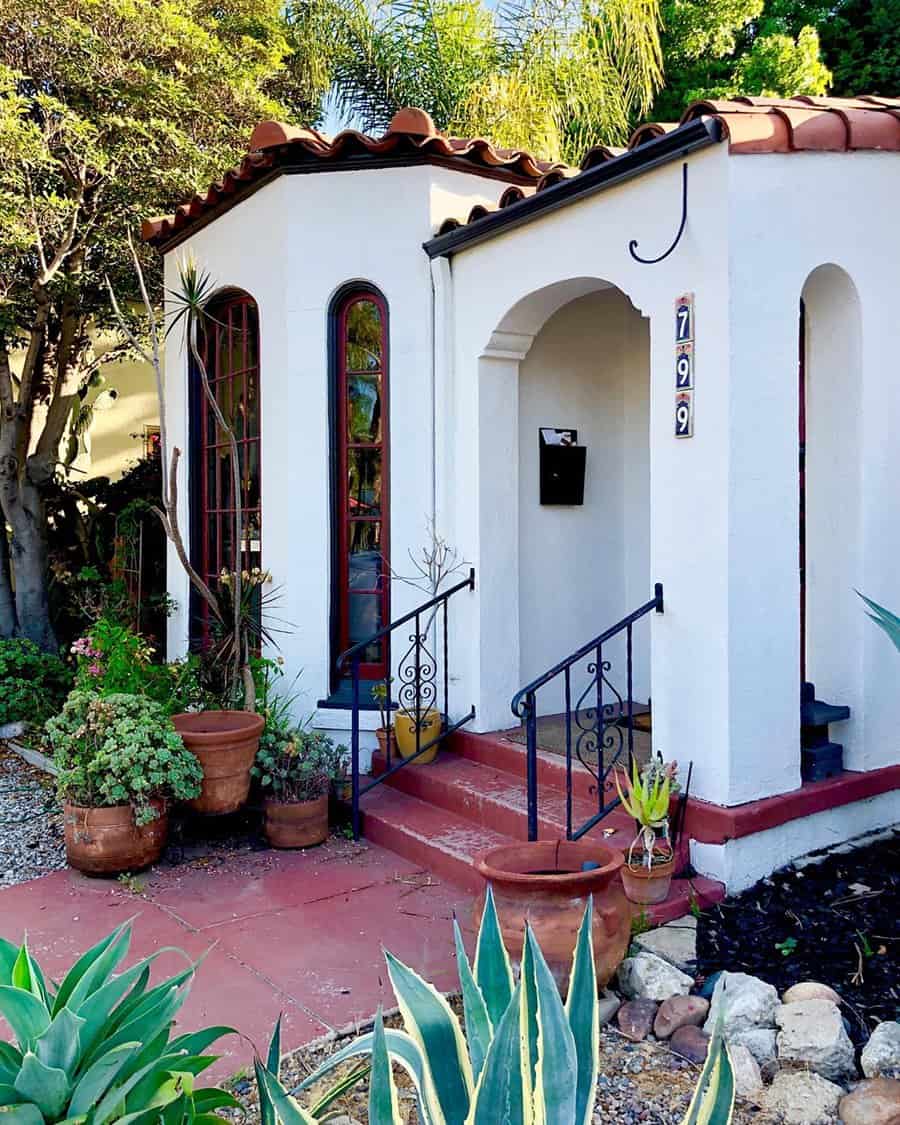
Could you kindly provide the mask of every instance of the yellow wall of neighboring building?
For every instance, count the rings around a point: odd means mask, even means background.
[[[74,466],[88,477],[106,476],[116,480],[144,453],[144,426],[159,426],[159,411],[153,367],[142,361],[126,360],[119,362],[113,362],[101,368],[106,380],[103,390],[116,389],[117,397],[108,409],[95,409],[92,423]],[[90,398],[96,397],[99,391],[93,391]]]

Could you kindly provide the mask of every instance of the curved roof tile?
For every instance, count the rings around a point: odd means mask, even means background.
[[[251,134],[249,154],[234,168],[225,173],[222,179],[177,208],[173,215],[145,220],[142,226],[142,237],[151,243],[162,244],[181,234],[199,218],[207,219],[230,202],[227,197],[232,196],[244,185],[259,181],[281,166],[333,164],[336,168],[359,158],[437,163],[523,185],[536,184],[542,176],[561,165],[537,159],[526,151],[498,148],[485,138],[451,138],[439,133],[429,115],[421,109],[403,108],[395,114],[385,134],[378,139],[350,129],[330,138],[315,130],[272,121],[261,122]]]
[[[498,148],[485,138],[449,138],[438,132],[430,116],[422,109],[406,108],[397,111],[385,135],[377,139],[350,129],[330,138],[315,130],[269,121],[255,127],[247,156],[216,183],[177,208],[173,216],[144,220],[142,238],[160,246],[200,221],[207,221],[254,185],[286,166],[315,169],[318,164],[349,165],[360,159],[432,162],[506,180],[512,185],[501,196],[499,208],[511,207],[528,193],[546,190],[561,181],[616,158],[703,116],[718,119],[732,154],[859,151],[866,150],[900,152],[900,99],[871,95],[855,98],[804,97],[776,98],[744,96],[726,100],[700,100],[687,107],[679,123],[645,123],[633,132],[625,149],[598,145],[587,151],[579,169],[540,160],[525,151]],[[491,211],[480,205],[473,208],[466,220],[449,219],[441,226],[441,234],[464,223],[476,223]]]

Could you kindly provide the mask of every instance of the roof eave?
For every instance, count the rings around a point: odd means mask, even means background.
[[[637,147],[568,179],[563,180],[473,222],[432,238],[424,243],[423,247],[430,258],[449,256],[523,225],[537,217],[564,207],[726,139],[723,127],[718,118],[703,116],[682,125],[670,132],[642,143]]]

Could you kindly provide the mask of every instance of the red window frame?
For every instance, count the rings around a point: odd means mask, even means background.
[[[221,406],[242,401],[243,428],[235,429],[241,466],[242,570],[262,566],[261,487],[261,462],[260,343],[258,305],[247,293],[230,293],[210,305],[201,350],[212,390]],[[196,461],[195,470],[199,475],[199,519],[195,524],[200,540],[195,556],[203,579],[215,588],[222,570],[231,570],[233,551],[224,549],[225,535],[233,539],[235,500],[231,495],[231,461],[229,439],[217,431],[214,414],[201,387],[197,387]],[[200,621],[200,640],[209,640],[209,607],[199,598],[197,608]],[[251,461],[256,459],[256,496],[250,501]]]
[[[380,294],[369,288],[357,288],[344,295],[336,311],[335,389],[336,397],[335,425],[337,477],[335,522],[336,568],[337,650],[342,653],[364,637],[351,638],[351,604],[354,598],[379,595],[380,628],[390,622],[389,540],[390,512],[389,469],[389,369],[387,304]],[[380,438],[376,441],[351,441],[348,412],[350,367],[348,360],[348,319],[353,306],[367,302],[377,307],[380,323],[380,362],[377,367],[368,367],[361,373],[378,376],[380,381]],[[377,514],[367,514],[350,491],[349,456],[351,450],[372,450],[380,455],[380,502]],[[379,524],[379,531],[375,538],[379,544],[380,564],[375,585],[362,587],[351,584],[350,553],[353,525],[364,522]],[[366,680],[384,680],[388,666],[388,637],[380,642],[378,654],[364,654],[359,666],[360,678]]]

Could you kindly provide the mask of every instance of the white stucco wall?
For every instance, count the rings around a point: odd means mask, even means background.
[[[900,320],[896,314],[896,262],[900,253],[900,227],[895,220],[900,161],[893,153],[859,152],[757,156],[730,159],[731,391],[732,442],[730,488],[733,517],[729,569],[731,619],[744,641],[732,664],[732,755],[774,792],[784,777],[774,764],[795,759],[799,654],[799,581],[797,569],[797,311],[805,285],[810,317],[807,363],[809,422],[808,534],[810,594],[809,675],[832,703],[848,702],[854,710],[853,722],[831,728],[834,739],[846,742],[845,766],[868,770],[900,761],[900,700],[897,655],[887,638],[865,619],[853,587],[894,608],[900,601],[896,562],[900,548],[900,458],[896,437],[900,423],[900,382],[897,378]],[[825,263],[840,268],[850,281],[838,286],[837,271],[814,272]],[[760,777],[760,759],[767,760],[773,771]]]
[[[548,318],[569,302],[609,283],[622,291],[649,322],[650,503],[650,559],[644,587],[626,591],[633,602],[607,621],[585,623],[585,639],[652,596],[652,581],[665,583],[666,613],[641,623],[653,631],[652,677],[655,739],[670,757],[695,761],[694,790],[713,801],[725,801],[744,784],[727,760],[729,701],[726,567],[728,556],[728,400],[729,312],[727,276],[727,153],[718,147],[691,156],[691,212],[678,252],[656,266],[639,265],[628,253],[628,239],[637,237],[643,254],[652,255],[667,247],[679,222],[682,172],[677,162],[549,214],[517,230],[456,254],[452,263],[452,305],[455,321],[453,363],[457,445],[472,452],[457,461],[454,531],[479,568],[479,593],[459,631],[472,655],[465,669],[477,698],[480,730],[510,725],[509,700],[524,682],[516,657],[520,649],[518,614],[521,563],[515,547],[519,540],[518,483],[507,467],[518,462],[519,367]],[[696,437],[682,442],[674,438],[674,301],[685,290],[696,293]],[[646,507],[636,495],[631,502],[636,511]],[[641,474],[629,473],[632,488]]]
[[[396,570],[406,573],[407,552],[422,549],[433,504],[432,302],[429,265],[421,245],[447,213],[465,213],[475,202],[497,200],[504,183],[440,168],[417,167],[279,176],[166,255],[166,286],[175,287],[178,258],[192,252],[218,286],[244,288],[259,305],[262,427],[262,558],[281,594],[274,614],[287,624],[277,639],[289,681],[300,671],[298,711],[308,715],[329,690],[330,532],[328,398],[328,314],[331,298],[340,287],[355,279],[371,283],[384,294],[390,311],[391,550]],[[187,451],[186,363],[178,334],[171,334],[167,351],[170,442]],[[173,554],[169,557],[169,586],[180,608],[169,624],[169,652],[184,652],[188,634],[188,584]],[[400,583],[392,584],[392,616],[397,617],[427,596]],[[350,725],[345,712],[321,712],[321,726],[340,731]],[[187,457],[181,471],[182,527],[188,531]]]
[[[629,598],[647,601],[649,588],[649,384],[648,325],[619,290],[608,288],[577,299],[554,314],[539,332],[520,368],[518,494],[520,675],[523,682],[537,676],[633,608]],[[584,506],[542,506],[539,502],[539,430],[541,426],[578,428],[578,443],[586,447]],[[639,629],[635,638],[634,698],[646,701],[649,688],[649,629]],[[608,653],[614,664],[612,683],[625,694],[622,644],[614,644]],[[563,709],[562,680],[542,696],[542,713]],[[583,667],[574,689],[576,700],[589,680]]]

